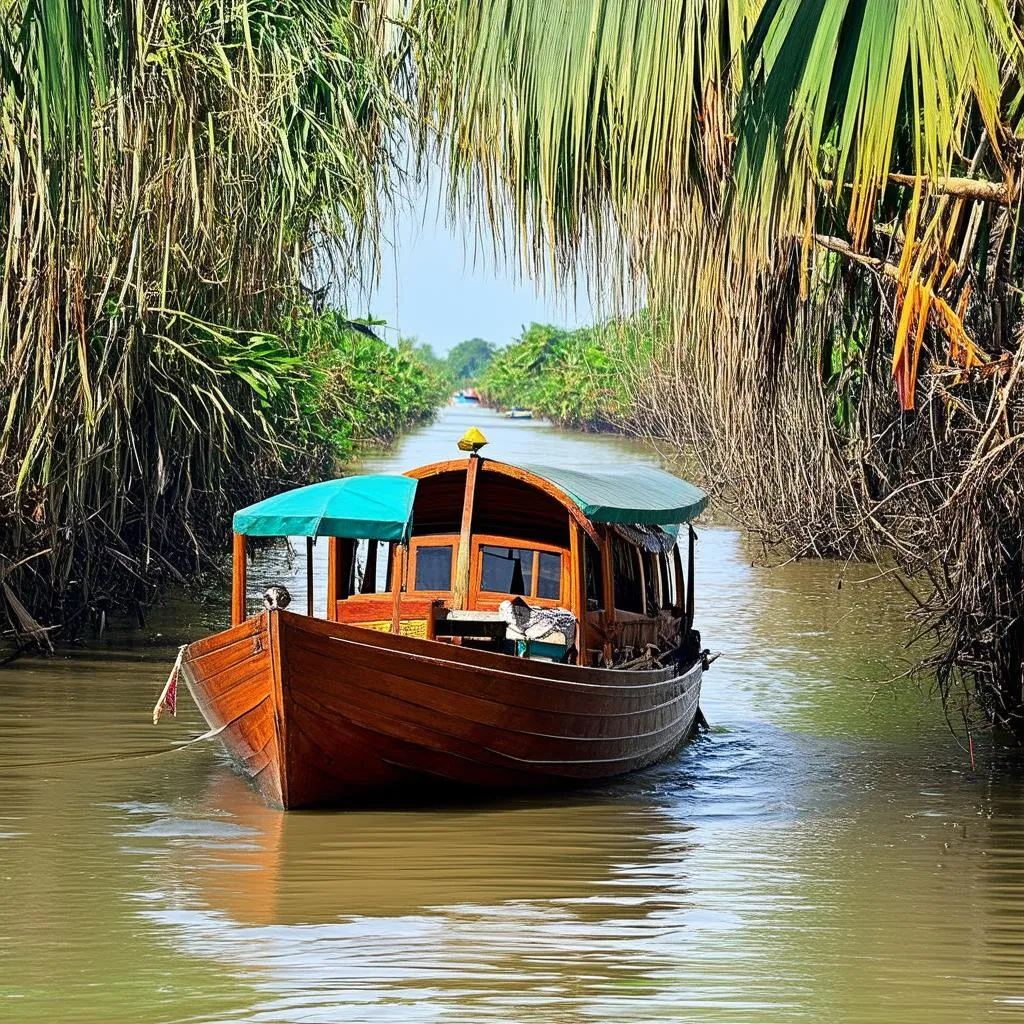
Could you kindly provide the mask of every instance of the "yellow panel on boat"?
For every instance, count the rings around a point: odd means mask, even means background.
[[[412,620],[400,620],[400,635],[426,638],[427,632],[427,621],[423,619],[416,619]],[[351,623],[354,625],[383,632],[389,632],[391,628],[391,620],[377,620],[365,622]]]

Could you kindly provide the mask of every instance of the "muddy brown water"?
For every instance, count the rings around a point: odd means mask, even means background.
[[[153,729],[148,714],[178,645],[222,625],[228,596],[215,588],[204,600],[171,594],[143,633],[113,627],[99,645],[0,669],[0,1021],[277,1022],[949,1021],[1024,1020],[1024,773],[1017,759],[978,739],[975,770],[932,700],[907,683],[885,682],[904,662],[905,600],[870,567],[809,563],[759,569],[737,531],[712,525],[699,531],[698,621],[707,645],[724,653],[706,678],[703,705],[714,731],[656,768],[605,786],[551,797],[432,808],[282,815],[263,806],[215,743],[181,746],[205,728],[186,694],[176,719]],[[558,432],[538,422],[509,423],[485,411],[457,406],[368,467],[398,469],[448,456],[462,431],[475,422],[493,439],[488,454],[583,467],[658,456],[626,441]],[[302,595],[301,573],[279,547],[261,553],[252,591],[285,578]]]

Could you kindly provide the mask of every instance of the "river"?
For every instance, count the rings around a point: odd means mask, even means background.
[[[97,643],[0,669],[0,1020],[15,1022],[621,1022],[957,1022],[1024,1019],[1024,773],[1018,760],[975,739],[976,767],[946,726],[937,702],[910,682],[890,680],[906,666],[907,600],[874,566],[805,562],[763,569],[737,530],[711,524],[699,529],[697,618],[706,646],[723,653],[705,678],[704,709],[713,731],[660,766],[610,785],[564,795],[425,809],[283,814],[267,809],[233,770],[216,741],[182,746],[206,727],[183,690],[178,717],[154,729],[148,717],[178,645],[222,626],[229,612],[226,588],[169,596],[143,632],[114,627]],[[454,441],[473,423],[491,437],[487,455],[583,467],[657,457],[625,439],[573,434],[459,405],[366,466],[394,471],[455,454]],[[280,547],[263,553],[252,586],[288,573]]]

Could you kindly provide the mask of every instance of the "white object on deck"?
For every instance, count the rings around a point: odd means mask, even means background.
[[[515,601],[502,601],[496,614],[509,624],[507,634],[509,639],[530,640],[543,643],[562,644],[567,648],[574,646],[576,637],[577,619],[570,610],[559,607],[552,608],[531,606],[518,597]]]

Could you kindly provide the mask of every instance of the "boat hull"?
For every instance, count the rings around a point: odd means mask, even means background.
[[[182,671],[199,708],[240,767],[270,803],[287,808],[353,804],[451,787],[478,790],[512,790],[550,788],[615,777],[653,764],[675,750],[690,735],[697,712],[702,670],[700,662],[680,674],[673,669],[634,671],[592,669],[524,659],[275,611],[263,614],[188,647]]]

